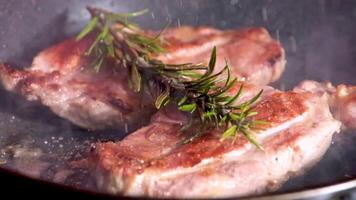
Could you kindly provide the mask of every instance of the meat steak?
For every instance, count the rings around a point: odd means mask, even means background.
[[[327,94],[329,99],[329,103],[334,117],[342,122],[345,128],[352,129],[356,129],[356,86],[353,86],[341,84],[335,87],[329,82],[325,83],[321,83],[314,81],[309,80],[305,80],[299,84],[296,90],[302,90]]]
[[[283,92],[266,88],[261,101],[256,104],[255,109],[258,113],[255,119],[263,120],[269,122],[261,130],[254,133],[258,141],[263,146],[264,151],[257,148],[246,140],[243,136],[239,135],[234,143],[230,140],[220,141],[222,130],[215,130],[208,133],[190,143],[184,145],[180,144],[184,136],[179,131],[182,124],[186,123],[184,115],[174,109],[162,110],[153,117],[150,124],[127,136],[124,140],[117,142],[98,143],[91,158],[91,162],[94,166],[94,175],[98,186],[101,190],[115,194],[121,194],[129,196],[140,196],[176,198],[213,198],[232,197],[256,194],[275,189],[288,179],[290,175],[301,173],[307,168],[316,163],[324,154],[330,145],[333,134],[339,130],[340,123],[332,118],[330,113],[326,95],[308,92]],[[251,86],[244,91],[245,99],[257,93],[261,87]]]
[[[139,95],[133,92],[128,84],[126,70],[122,70],[115,73],[110,68],[111,62],[107,63],[100,72],[96,73],[88,67],[89,62],[87,58],[82,56],[89,47],[93,40],[93,36],[89,36],[80,41],[70,39],[44,50],[35,57],[31,67],[20,70],[5,64],[0,64],[0,79],[5,89],[22,94],[29,100],[36,100],[49,107],[53,112],[79,126],[92,130],[111,128],[125,128],[134,126],[135,122],[149,119],[149,115],[153,113],[153,103],[149,95],[145,94]],[[284,51],[280,44],[271,38],[266,30],[262,28],[251,28],[225,31],[204,27],[184,27],[169,29],[161,35],[167,42],[167,53],[156,56],[161,60],[168,63],[192,62],[193,63],[209,61],[211,49],[215,44],[218,48],[217,70],[225,65],[224,57],[233,65],[234,76],[238,76],[260,84],[266,84],[278,78],[283,70],[285,62]]]
[[[221,69],[225,64],[225,58],[232,68],[233,75],[245,79],[256,85],[265,85],[278,79],[283,71],[286,63],[284,50],[279,42],[275,41],[269,34],[267,30],[263,28],[245,28],[237,30],[221,30],[205,27],[195,27],[181,26],[183,27],[169,29],[164,34],[163,38],[168,41],[166,48],[169,49],[167,53],[159,55],[158,58],[168,63],[176,64],[183,63],[202,63],[207,64],[212,48],[216,45],[218,50],[217,59],[217,70]]]

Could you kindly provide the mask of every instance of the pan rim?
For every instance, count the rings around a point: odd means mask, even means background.
[[[303,189],[292,191],[271,193],[267,193],[254,196],[253,195],[249,196],[221,198],[224,199],[230,199],[253,200],[279,200],[302,199],[308,199],[318,197],[322,197],[326,195],[333,194],[337,194],[349,190],[356,189],[356,177],[352,177],[345,180],[341,180],[333,183],[329,183],[316,186],[307,189]],[[38,179],[22,173],[18,171],[0,166],[0,173],[6,173],[15,176],[33,181],[51,186],[58,190],[63,189],[73,192],[77,193],[81,193],[84,195],[98,196],[110,199],[114,198],[115,199],[119,197],[126,199],[156,199],[152,197],[139,197],[125,196],[118,194],[113,194],[107,193],[100,191],[95,191],[90,189],[84,188],[80,188],[71,186],[64,184],[59,183],[48,180]]]
[[[321,185],[306,189],[302,189],[288,192],[284,192],[272,194],[264,194],[256,196],[247,196],[242,198],[242,199],[247,200],[247,199],[252,200],[273,200],[277,199],[280,200],[301,199],[307,199],[311,198],[324,196],[330,194],[334,194],[342,192],[356,188],[356,177],[354,177],[347,180],[342,180],[334,183],[330,183],[323,185]]]

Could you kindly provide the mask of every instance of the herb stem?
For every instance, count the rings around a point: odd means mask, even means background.
[[[251,132],[251,128],[254,123],[253,117],[257,114],[253,108],[254,104],[259,100],[263,91],[261,90],[257,95],[250,99],[241,103],[237,103],[243,91],[243,83],[235,95],[230,96],[229,91],[237,84],[237,79],[231,77],[230,68],[227,63],[223,69],[215,73],[214,72],[217,57],[216,48],[213,48],[208,66],[201,64],[184,63],[182,64],[167,64],[157,59],[152,55],[156,55],[164,51],[161,42],[158,38],[162,31],[155,37],[148,36],[139,28],[129,22],[128,18],[140,15],[146,11],[132,13],[113,13],[99,8],[87,7],[92,19],[77,37],[78,40],[94,30],[99,32],[96,39],[89,48],[88,55],[93,56],[95,61],[94,66],[97,72],[108,57],[116,60],[117,64],[127,70],[132,88],[135,92],[140,92],[143,84],[152,90],[150,94],[155,94],[156,100],[154,104],[158,110],[170,102],[177,104],[179,110],[186,112],[191,114],[191,119],[189,123],[181,128],[188,136],[182,143],[190,142],[214,129],[224,127],[225,131],[222,135],[221,140],[232,138],[234,142],[238,133],[242,134],[253,144],[258,148],[262,148],[256,141]],[[227,77],[220,77],[227,73]],[[195,135],[190,133],[195,131]]]

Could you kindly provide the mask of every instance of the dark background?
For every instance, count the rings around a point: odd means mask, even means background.
[[[236,28],[248,26],[262,26],[267,28],[273,36],[280,41],[286,50],[287,62],[286,69],[280,81],[273,85],[281,88],[290,89],[304,79],[311,79],[319,81],[325,81],[329,80],[336,84],[341,83],[356,84],[356,1],[350,0],[226,0],[219,1],[211,0],[141,0],[84,0],[0,0],[0,62],[6,62],[21,67],[29,66],[32,59],[38,51],[73,35],[82,27],[89,18],[88,14],[85,9],[86,5],[98,6],[116,11],[125,12],[135,11],[148,8],[150,13],[137,19],[137,23],[146,28],[160,29],[170,21],[172,26],[187,25],[207,25],[223,29]],[[279,192],[286,192],[335,183],[348,179],[353,179],[356,175],[356,155],[354,148],[355,137],[350,133],[341,139],[337,138],[324,159],[306,175],[289,181]],[[54,134],[66,126],[66,131],[72,134],[78,131],[63,120],[59,119],[42,109],[39,116],[37,110],[24,113],[21,106],[24,102],[16,103],[17,97],[1,92],[0,105],[0,122],[0,146],[8,141],[8,137],[3,136],[10,132],[21,140],[21,134]],[[0,181],[9,188],[19,185],[16,178],[10,178],[14,181]],[[10,175],[0,172],[0,179],[9,180]],[[37,191],[34,185],[28,192]],[[28,188],[29,182],[24,181],[24,187]],[[74,137],[80,137],[86,134],[78,134]],[[17,119],[11,121],[13,117]]]

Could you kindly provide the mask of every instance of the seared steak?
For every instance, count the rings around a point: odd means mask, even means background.
[[[179,131],[185,120],[185,116],[172,108],[162,110],[153,117],[151,123],[131,134],[119,142],[98,143],[91,159],[95,169],[94,171],[98,186],[101,190],[115,194],[123,194],[129,196],[139,196],[179,198],[210,198],[240,196],[259,193],[275,189],[288,179],[290,175],[302,172],[319,160],[329,147],[333,134],[339,130],[340,123],[332,118],[329,109],[326,95],[320,95],[308,92],[281,92],[267,88],[261,101],[256,104],[255,110],[259,112],[256,119],[270,122],[254,134],[258,141],[263,146],[264,151],[257,148],[246,140],[243,136],[239,134],[234,144],[231,140],[220,141],[222,130],[216,130],[208,133],[190,143],[184,145],[180,144],[184,136]],[[245,98],[257,93],[260,89],[251,86],[245,93]]]
[[[257,85],[265,85],[278,79],[282,73],[286,62],[284,51],[279,42],[275,41],[264,28],[246,28],[238,30],[229,30],[223,31],[211,28],[203,27],[193,28],[195,27],[181,27],[169,29],[165,32],[163,36],[168,42],[167,48],[168,52],[157,57],[167,63],[177,64],[180,63],[203,63],[207,64],[213,46],[217,46],[218,51],[217,58],[217,70],[221,69],[225,64],[225,58],[232,67],[232,70],[235,76],[244,78]]]
[[[31,67],[23,70],[16,69],[4,64],[0,64],[0,78],[3,85],[7,90],[20,93],[30,100],[37,100],[51,108],[53,112],[79,126],[92,130],[110,128],[126,128],[138,120],[143,121],[153,112],[152,100],[147,94],[140,95],[133,93],[128,85],[126,70],[122,70],[115,73],[110,68],[110,62],[105,65],[100,73],[96,73],[88,67],[88,58],[82,56],[94,39],[91,35],[78,42],[70,39],[47,49],[38,54],[35,58]],[[238,30],[222,31],[211,28],[202,28],[182,27],[167,30],[162,36],[167,42],[168,52],[157,57],[167,63],[194,62],[205,62],[209,60],[211,50],[214,45],[218,46],[218,68],[222,68],[225,64],[224,57],[233,65],[233,72],[235,76],[243,77],[260,84],[266,84],[278,78],[284,68],[284,51],[278,42],[274,41],[263,28],[253,28]]]
[[[349,86],[342,84],[335,87],[329,82],[327,83],[319,83],[315,81],[306,80],[299,84],[296,90],[302,90],[327,94],[329,98],[329,103],[334,117],[342,122],[345,128],[356,129],[356,86]]]
[[[0,77],[2,83],[6,90],[18,92],[23,95],[29,100],[36,100],[49,107],[55,113],[82,127],[93,130],[97,129],[112,128],[125,128],[124,126],[129,125],[138,118],[145,117],[149,117],[150,111],[152,111],[151,101],[140,101],[140,97],[129,88],[127,78],[126,70],[122,70],[118,73],[114,73],[109,67],[104,67],[98,74],[93,69],[86,67],[90,61],[82,56],[92,41],[92,38],[88,37],[78,42],[73,39],[68,40],[44,50],[35,58],[31,67],[20,71],[5,64],[0,64]]]

